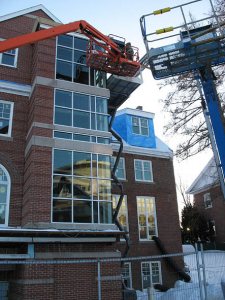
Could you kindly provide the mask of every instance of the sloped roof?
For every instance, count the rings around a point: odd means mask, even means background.
[[[42,10],[44,12],[54,21],[58,23],[62,23],[58,18],[53,15],[50,11],[41,4],[32,7],[17,11],[17,12],[12,13],[2,16],[0,16],[0,22],[4,21],[17,17],[31,13],[38,10]]]
[[[208,189],[209,188],[218,183],[219,179],[216,164],[214,159],[213,156],[207,164],[194,181],[191,185],[187,190],[186,193],[191,194],[196,194]]]

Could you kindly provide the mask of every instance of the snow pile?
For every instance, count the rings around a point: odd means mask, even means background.
[[[205,270],[206,279],[207,299],[214,300],[225,300],[225,252],[221,251],[213,252],[215,251],[208,251],[204,253],[204,262],[206,267]],[[184,260],[190,271],[190,275],[192,279],[191,283],[186,283],[182,281],[176,281],[174,288],[169,289],[167,292],[154,292],[152,299],[157,300],[200,300],[200,291],[199,287],[197,265],[195,253],[190,255],[184,256]],[[148,300],[147,291],[137,291],[137,300]],[[184,247],[184,253],[193,252],[193,248],[189,247]],[[224,282],[224,297],[223,295],[223,291],[221,286],[221,282]],[[202,293],[204,296],[204,287],[202,283]],[[203,274],[201,269],[201,278],[203,278]]]

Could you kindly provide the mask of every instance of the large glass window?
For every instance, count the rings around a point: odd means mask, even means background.
[[[80,37],[68,35],[62,35],[58,37],[57,42],[56,68],[56,78],[73,82],[90,85],[95,85],[103,87],[105,86],[106,76],[105,72],[97,72],[89,68],[86,64],[86,53],[88,45],[88,40]]]
[[[105,98],[83,94],[55,89],[55,115],[54,120],[55,124],[89,129],[103,131],[108,131],[108,124],[107,103],[107,99]]]
[[[3,65],[12,67],[16,67],[17,65],[18,49],[14,49],[1,53],[0,54],[0,64]]]
[[[0,226],[7,226],[8,224],[9,205],[10,194],[10,190],[11,186],[10,177],[8,173],[4,167],[0,165]]]
[[[139,235],[139,239],[142,240],[151,240],[153,235],[157,235],[157,227],[156,214],[155,199],[154,197],[150,197],[138,196],[137,199],[137,209],[138,215]]]
[[[125,159],[121,157],[119,160],[119,162],[117,167],[116,174],[115,174],[117,178],[121,180],[125,180],[126,179],[125,164]],[[111,157],[111,165],[112,169],[113,169],[116,159],[116,157]]]
[[[0,137],[1,135],[6,136],[11,136],[12,125],[13,107],[14,103],[0,100]]]
[[[151,161],[141,160],[135,159],[134,162],[135,176],[135,180],[137,181],[152,182],[153,180],[152,168],[152,164]]]
[[[97,223],[112,224],[112,211],[110,162],[110,156],[106,155],[80,152],[54,149],[53,170],[53,199],[52,218],[53,222],[84,223]]]
[[[160,284],[162,283],[161,270],[161,265],[159,261],[153,261],[151,262],[143,262],[141,263],[142,279],[142,288],[145,289],[154,285],[155,284]]]
[[[118,219],[124,230],[124,231],[128,232],[129,231],[128,218],[127,199],[127,197],[125,194],[124,196],[118,215]],[[112,195],[113,207],[114,212],[116,208],[120,197],[119,195]]]
[[[146,136],[149,136],[149,128],[148,119],[139,117],[132,117],[132,132],[135,134]]]

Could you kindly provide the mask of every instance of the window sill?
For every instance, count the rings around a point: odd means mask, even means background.
[[[9,141],[13,141],[13,137],[9,136],[0,135],[0,140]]]

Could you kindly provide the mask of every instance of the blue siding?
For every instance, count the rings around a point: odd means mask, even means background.
[[[132,115],[123,114],[115,118],[113,125],[113,129],[119,134],[126,143],[132,146],[142,147],[147,148],[156,148],[156,140],[155,136],[153,119],[148,118],[149,122],[149,136],[138,135],[132,133]]]

